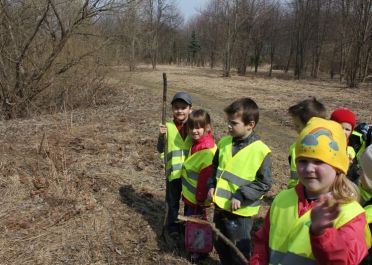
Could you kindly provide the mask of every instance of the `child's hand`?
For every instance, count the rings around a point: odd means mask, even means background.
[[[240,208],[241,206],[241,202],[238,200],[234,198],[232,198],[231,201],[231,205],[232,211],[234,211]]]
[[[339,203],[334,201],[332,195],[321,195],[316,205],[311,211],[311,223],[310,230],[313,235],[319,235],[323,234],[325,229],[328,228],[333,227],[333,222],[338,216],[340,212],[340,207]]]
[[[210,188],[207,195],[207,199],[210,199],[212,201],[214,195],[214,191],[215,189],[214,188]]]
[[[159,128],[159,132],[162,136],[163,135],[167,132],[167,128],[166,125],[160,124]]]

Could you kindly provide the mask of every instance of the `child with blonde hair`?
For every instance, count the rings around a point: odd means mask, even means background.
[[[340,125],[336,122],[315,117],[311,119],[299,135],[295,145],[297,170],[300,182],[295,188],[280,192],[275,198],[265,220],[264,225],[255,235],[253,255],[250,260],[250,265],[277,264],[320,264],[324,265],[331,264],[359,264],[366,255],[371,238],[367,224],[365,211],[358,202],[358,193],[355,187],[345,176],[349,163],[346,148],[346,137]]]

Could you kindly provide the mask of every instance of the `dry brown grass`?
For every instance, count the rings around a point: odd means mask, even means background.
[[[71,112],[41,116],[30,119],[6,121],[0,124],[0,173],[0,190],[2,197],[2,206],[0,212],[0,264],[190,264],[184,257],[180,257],[164,244],[160,236],[163,214],[164,188],[163,171],[155,148],[161,105],[161,72],[167,72],[170,94],[178,90],[185,90],[193,94],[195,108],[202,107],[211,112],[217,138],[224,134],[225,128],[223,108],[234,99],[243,96],[249,96],[255,99],[261,108],[262,117],[257,130],[273,151],[274,166],[273,170],[274,186],[267,200],[285,186],[287,173],[287,148],[295,136],[286,113],[288,106],[310,95],[315,95],[326,104],[329,110],[339,106],[349,107],[356,111],[359,118],[370,122],[371,88],[352,90],[343,88],[337,83],[321,81],[298,81],[250,76],[244,77],[221,78],[217,70],[160,66],[158,72],[142,66],[137,73],[129,73],[122,67],[113,68],[108,83],[120,89],[118,95],[111,98],[111,103]],[[214,252],[208,264],[216,264],[217,258]],[[266,205],[260,215],[265,214]]]

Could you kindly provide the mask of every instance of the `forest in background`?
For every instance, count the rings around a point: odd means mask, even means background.
[[[222,76],[229,77],[234,70],[240,75],[246,75],[248,70],[257,73],[262,66],[270,77],[274,70],[280,71],[295,79],[312,78],[316,79],[323,78],[337,79],[346,87],[356,87],[364,82],[370,82],[372,71],[372,0],[209,0],[205,8],[188,21],[184,21],[181,11],[177,8],[177,1],[163,0],[0,0],[0,86],[1,118],[6,119],[27,116],[33,113],[54,112],[69,110],[77,107],[101,104],[116,93],[104,79],[110,66],[127,64],[129,71],[135,71],[139,64],[150,64],[155,71],[157,64],[168,64],[220,68]]]

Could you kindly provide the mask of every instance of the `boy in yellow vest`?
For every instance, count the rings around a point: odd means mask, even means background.
[[[299,134],[309,120],[314,117],[326,118],[326,109],[324,105],[314,97],[301,101],[296,104],[289,107],[288,112],[292,119],[296,132]],[[287,188],[294,188],[298,183],[298,177],[296,169],[295,156],[295,142],[290,145],[288,158],[290,169],[290,177],[287,184]]]
[[[180,231],[180,225],[176,222],[179,210],[182,187],[181,176],[182,166],[192,144],[192,138],[188,135],[186,123],[192,110],[192,98],[187,92],[177,92],[174,96],[171,102],[173,117],[173,121],[168,121],[165,125],[161,125],[157,146],[159,153],[163,154],[166,172],[166,196],[167,208],[166,225],[167,231],[171,237],[178,237]]]
[[[215,206],[214,221],[218,229],[235,244],[238,249],[249,259],[251,248],[251,238],[250,233],[252,228],[253,222],[252,216],[257,215],[262,196],[270,189],[272,184],[271,167],[272,163],[270,155],[271,151],[259,138],[254,131],[259,119],[259,110],[257,105],[251,98],[242,98],[234,102],[224,109],[227,116],[228,128],[230,136],[223,137],[218,144],[218,149],[214,157],[212,178],[208,181],[208,197],[213,199]],[[219,239],[215,243],[215,247],[219,255],[221,263],[227,265],[243,264],[243,262],[237,257],[232,249]]]

